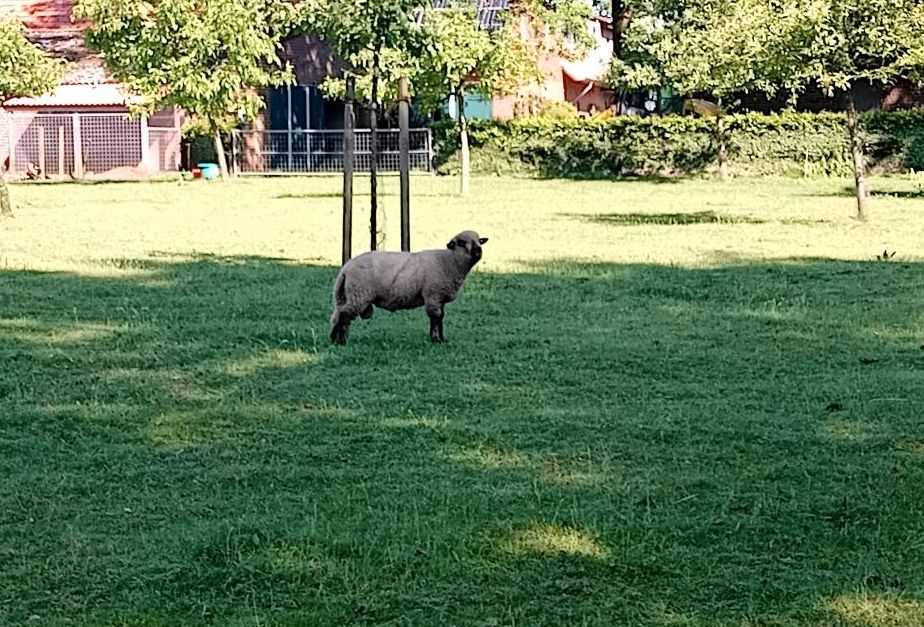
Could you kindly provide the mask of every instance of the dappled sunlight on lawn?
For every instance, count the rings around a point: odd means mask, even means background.
[[[156,446],[177,449],[187,449],[195,446],[240,448],[242,436],[246,445],[257,448],[271,446],[280,436],[280,432],[289,429],[298,430],[311,429],[314,423],[338,423],[351,419],[355,412],[331,407],[297,406],[272,403],[250,404],[243,408],[231,409],[218,404],[184,407],[169,411],[156,413],[141,430],[148,440]]]
[[[590,453],[574,456],[528,454],[522,451],[513,449],[500,449],[489,444],[483,444],[476,447],[462,447],[446,456],[450,461],[468,469],[484,471],[505,471],[524,472],[546,485],[586,487],[598,486],[616,480],[610,460],[597,460]]]
[[[465,448],[449,456],[450,460],[470,468],[490,470],[503,469],[524,469],[533,468],[534,465],[527,456],[517,450],[501,450],[491,447],[484,446],[476,448]]]
[[[49,323],[29,318],[17,318],[13,319],[0,319],[0,338],[5,337],[39,346],[62,346],[84,344],[111,337],[126,330],[127,326],[123,324],[111,324],[91,322]]]
[[[293,368],[302,366],[317,365],[322,361],[322,355],[297,349],[267,349],[264,353],[250,356],[228,363],[225,367],[226,374],[237,377],[245,377],[253,375],[259,371],[274,368]]]
[[[519,557],[537,556],[544,557],[552,557],[560,555],[602,559],[609,555],[609,551],[594,534],[569,526],[551,523],[531,523],[516,527],[501,533],[495,542],[498,549],[512,556]]]
[[[924,624],[924,601],[914,598],[903,597],[899,594],[854,593],[835,596],[824,602],[822,608],[829,618],[839,621],[847,627],[919,627]]]

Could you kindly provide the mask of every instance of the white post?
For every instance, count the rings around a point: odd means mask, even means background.
[[[148,117],[141,117],[140,122],[141,161],[140,167],[144,171],[148,171],[151,169],[150,138],[148,122]]]
[[[84,168],[82,150],[82,144],[80,118],[78,113],[72,113],[74,163],[74,177],[81,180],[84,176]]]
[[[13,113],[9,112],[7,117],[8,123],[9,167],[9,174],[12,175],[16,172],[16,164],[15,151],[18,138],[15,132],[15,117]]]
[[[65,177],[65,127],[62,125],[58,127],[58,164],[57,177]]]
[[[40,172],[40,178],[47,178],[46,167],[46,160],[45,129],[43,125],[38,127],[38,165]]]

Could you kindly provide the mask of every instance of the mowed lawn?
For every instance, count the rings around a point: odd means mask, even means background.
[[[442,247],[456,231],[470,228],[489,238],[484,258],[446,314],[447,345],[430,346],[424,312],[382,313],[355,323],[348,347],[329,346],[330,291],[339,259],[340,183],[337,178],[13,186],[17,217],[0,225],[0,625],[100,626],[493,625],[851,626],[924,625],[924,182],[911,178],[874,180],[873,220],[857,223],[846,180],[593,182],[475,179],[470,198],[455,196],[455,179],[413,178],[413,246]],[[385,179],[386,248],[398,248],[397,180]],[[366,182],[358,181],[354,252],[368,247]],[[875,260],[884,249],[898,252],[889,262]]]

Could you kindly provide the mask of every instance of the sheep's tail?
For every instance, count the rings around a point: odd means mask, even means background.
[[[346,304],[347,300],[345,291],[346,287],[345,273],[341,270],[336,280],[333,292],[333,312],[331,320],[331,325],[336,325],[339,319],[340,307]]]

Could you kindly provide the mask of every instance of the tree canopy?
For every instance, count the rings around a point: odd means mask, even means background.
[[[64,62],[49,56],[30,42],[21,23],[13,18],[0,19],[0,106],[7,100],[14,97],[39,95],[52,90],[57,84],[64,69]],[[12,212],[9,195],[3,171],[3,164],[0,164],[0,215],[9,216]]]
[[[840,94],[845,105],[854,167],[856,195],[859,219],[866,219],[870,212],[865,176],[865,151],[855,104],[855,86],[864,83],[878,85],[899,78],[920,80],[924,74],[924,5],[917,0],[788,0],[778,0],[799,18],[779,48],[790,58],[788,84],[797,91],[814,82],[830,95]]]
[[[286,0],[175,0],[79,0],[74,14],[91,22],[86,35],[89,44],[104,53],[108,69],[132,91],[145,98],[138,110],[147,111],[160,107],[175,105],[192,115],[215,136],[223,172],[227,171],[218,134],[241,121],[254,119],[263,107],[262,89],[288,82],[292,73],[278,59],[279,44],[295,22],[296,8]]]
[[[510,94],[523,84],[540,78],[536,54],[518,35],[513,26],[490,30],[480,28],[475,10],[471,5],[459,3],[445,9],[427,11],[423,19],[425,42],[425,52],[418,61],[413,77],[415,92],[424,108],[432,109],[441,106],[448,97],[455,96],[465,91],[481,93],[488,96]]]
[[[51,57],[31,43],[26,37],[24,28],[18,20],[8,18],[0,20],[0,103],[12,97],[37,95],[53,90],[63,71],[64,65],[62,61]]]

